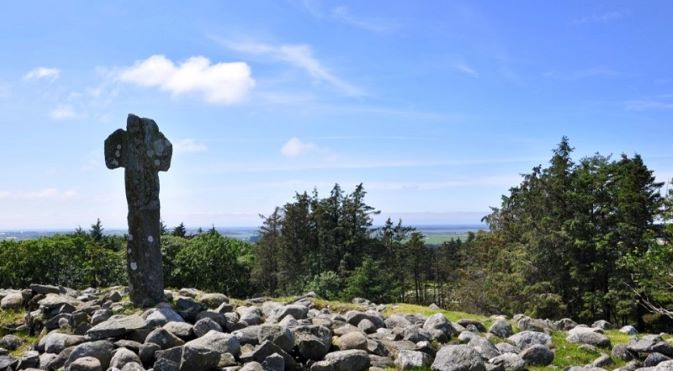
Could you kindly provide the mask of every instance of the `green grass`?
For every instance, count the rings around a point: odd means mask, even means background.
[[[30,336],[23,332],[13,333],[22,339],[23,343],[15,350],[10,352],[10,355],[18,358],[23,355],[27,351],[28,351],[31,346],[37,344],[40,338],[39,336]]]
[[[20,324],[22,323],[26,314],[26,310],[20,309],[22,310],[0,310],[0,327],[8,327]]]
[[[386,309],[384,313],[387,316],[394,314],[420,314],[425,316],[429,316],[437,313],[441,313],[449,319],[450,321],[455,322],[461,319],[470,319],[480,321],[487,327],[493,322],[489,317],[458,311],[449,311],[440,309],[438,310],[433,310],[426,306],[407,304],[391,304]]]

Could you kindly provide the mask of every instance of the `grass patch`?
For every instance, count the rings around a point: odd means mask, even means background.
[[[18,310],[0,310],[0,327],[12,327],[19,324],[23,323],[24,318],[27,312],[23,309]]]
[[[28,336],[27,333],[19,332],[14,334],[19,337],[24,341],[16,350],[10,352],[10,355],[17,358],[21,356],[30,349],[32,345],[36,345],[41,337],[37,336]]]
[[[320,299],[316,298],[313,302],[315,308],[319,310],[324,308],[328,308],[332,311],[340,312],[341,313],[346,312],[350,310],[358,310],[362,311],[367,309],[366,306],[350,303]]]
[[[437,313],[441,313],[449,319],[450,321],[455,322],[461,319],[470,319],[480,321],[487,327],[493,321],[485,316],[468,313],[457,311],[449,311],[440,309],[438,310],[433,310],[426,306],[407,304],[390,304],[385,310],[384,314],[388,316],[392,314],[420,314],[425,316],[429,316]]]

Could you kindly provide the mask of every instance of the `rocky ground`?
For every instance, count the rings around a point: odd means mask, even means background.
[[[146,310],[137,310],[128,303],[125,288],[77,291],[66,288],[42,285],[33,285],[25,290],[0,290],[0,370],[153,370],[157,371],[190,370],[281,370],[342,371],[402,369],[453,371],[563,369],[595,371],[607,369],[673,371],[673,346],[668,335],[639,335],[634,327],[626,326],[618,330],[604,320],[588,326],[565,319],[555,322],[518,315],[511,319],[499,316],[488,318],[440,310],[435,306],[375,305],[361,298],[350,304],[323,301],[310,294],[287,300],[252,299],[245,301],[231,300],[222,294],[201,292],[191,288],[165,292],[167,302]]]

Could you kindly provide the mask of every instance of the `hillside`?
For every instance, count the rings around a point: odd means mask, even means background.
[[[363,299],[356,299],[351,303],[322,300],[311,293],[298,297],[277,298],[231,299],[220,293],[205,293],[195,289],[166,290],[166,302],[149,309],[134,308],[129,301],[124,287],[80,291],[48,285],[32,285],[28,290],[0,290],[0,366],[1,370],[44,369],[95,370],[312,370],[392,370],[396,369],[435,370],[538,370],[550,368],[578,370],[670,370],[673,364],[673,345],[669,334],[640,334],[630,325],[617,330],[607,321],[597,321],[589,326],[578,324],[569,319],[550,321],[519,315],[509,318],[502,316],[484,316],[407,304],[378,305]]]

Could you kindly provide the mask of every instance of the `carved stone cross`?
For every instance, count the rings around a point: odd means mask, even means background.
[[[172,152],[172,145],[160,131],[157,125],[153,120],[129,114],[127,120],[127,130],[119,129],[112,133],[105,141],[104,149],[106,166],[110,169],[125,167],[125,185],[128,208],[128,231],[127,270],[129,278],[130,299],[137,306],[149,307],[163,300],[163,292],[164,286],[160,237],[161,232],[160,223],[159,179],[158,171],[167,171],[170,167]]]

